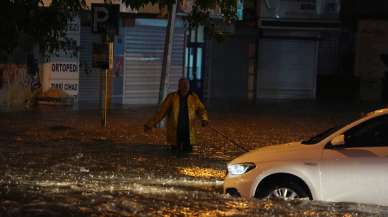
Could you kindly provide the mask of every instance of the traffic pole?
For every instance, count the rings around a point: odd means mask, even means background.
[[[163,56],[161,76],[159,91],[158,103],[161,104],[163,100],[167,95],[168,87],[168,79],[171,67],[172,52],[175,26],[176,19],[177,5],[177,0],[173,0],[173,2],[170,2],[168,8],[169,11],[167,27],[166,29],[164,49]],[[162,128],[166,126],[165,120],[162,120],[157,126],[158,128]]]
[[[105,70],[104,83],[104,96],[103,113],[103,118],[102,123],[103,127],[105,127],[106,129],[107,123],[107,101],[108,95],[107,91],[108,87],[107,89],[108,79],[108,69]]]
[[[104,83],[104,98],[102,120],[102,126],[106,128],[107,127],[108,117],[108,112],[110,104],[109,88],[110,86],[109,84],[111,75],[113,68],[113,43],[111,40],[108,44],[108,50],[109,56],[108,69],[105,70]]]

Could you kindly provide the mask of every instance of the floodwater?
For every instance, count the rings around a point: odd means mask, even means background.
[[[0,216],[57,216],[61,217],[76,216],[339,216],[343,217],[360,216],[388,216],[388,207],[348,203],[329,203],[314,201],[295,201],[291,202],[237,198],[223,194],[222,187],[227,162],[242,153],[240,149],[227,140],[210,129],[199,128],[199,143],[189,155],[177,157],[171,154],[168,146],[164,143],[163,130],[157,129],[149,135],[142,133],[142,125],[153,110],[140,109],[136,110],[117,111],[111,114],[110,124],[107,129],[102,129],[99,124],[98,116],[90,112],[56,111],[13,113],[0,113],[0,124],[2,131],[0,135]],[[210,113],[212,126],[248,149],[279,143],[302,139],[335,124],[354,118],[359,112],[341,110],[334,112],[312,110],[308,112],[299,111],[290,114],[287,109],[274,110],[270,109],[252,110],[243,113],[237,110]]]

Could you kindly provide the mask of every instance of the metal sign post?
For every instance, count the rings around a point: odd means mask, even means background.
[[[101,115],[101,122],[103,127],[107,127],[108,114],[111,101],[111,88],[113,65],[113,43],[114,37],[118,32],[119,26],[118,28],[120,9],[119,5],[113,4],[92,4],[92,21],[93,25],[92,31],[95,33],[104,33],[104,39],[102,39],[106,42],[102,47],[102,52],[95,57],[102,57],[95,62],[97,66],[104,69],[104,75],[102,76],[103,84],[103,99]],[[108,53],[107,58],[104,54]],[[109,49],[105,49],[106,46]]]
[[[111,102],[110,98],[110,89],[109,84],[111,80],[111,77],[113,69],[113,42],[109,42],[109,60],[108,69],[105,70],[104,83],[104,101],[103,106],[102,123],[103,127],[107,127],[108,112],[110,103]]]
[[[107,110],[108,102],[107,104],[108,93],[107,89],[108,79],[108,73],[109,69],[105,69],[104,82],[104,97],[103,102],[102,117],[101,122],[102,120],[102,126],[106,128],[107,124]]]

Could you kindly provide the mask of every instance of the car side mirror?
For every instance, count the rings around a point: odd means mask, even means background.
[[[344,145],[345,143],[345,138],[343,134],[339,135],[338,135],[334,137],[331,141],[331,145],[335,147]]]

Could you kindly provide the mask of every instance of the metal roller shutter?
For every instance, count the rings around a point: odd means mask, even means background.
[[[315,98],[317,67],[317,41],[311,40],[274,39],[266,39],[260,39],[259,51],[257,97],[260,99],[308,99]]]
[[[82,103],[95,104],[99,103],[100,92],[101,84],[100,80],[100,76],[102,72],[101,69],[97,69],[92,67],[92,51],[93,43],[100,42],[100,34],[92,34],[91,27],[83,26],[81,28],[80,58],[79,95],[79,101],[82,105]]]
[[[165,34],[166,27],[150,26],[136,26],[125,28],[125,33],[124,70],[124,81],[123,104],[158,104],[158,98],[164,46]],[[183,74],[184,46],[184,30],[181,28],[176,28],[174,35],[173,49],[171,65],[171,70],[168,79],[168,92],[174,91],[176,89],[178,80]]]

